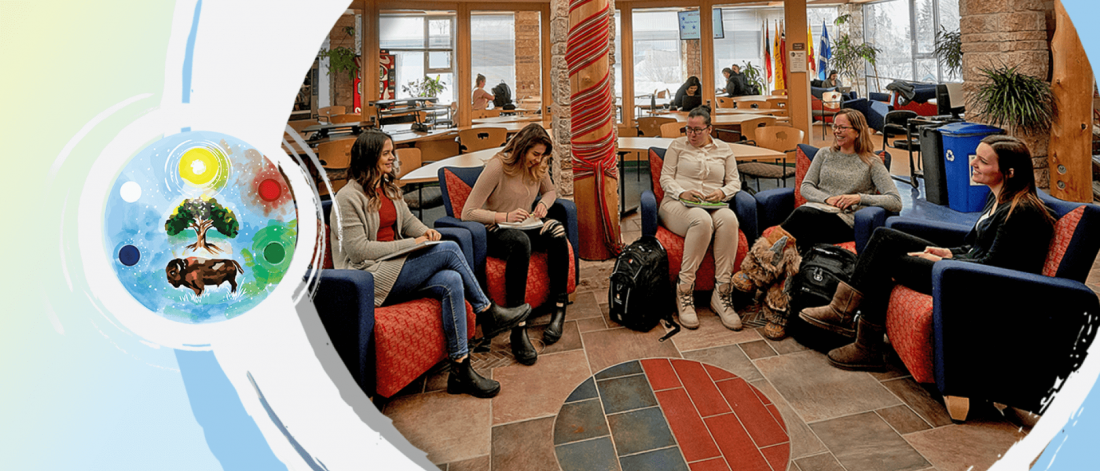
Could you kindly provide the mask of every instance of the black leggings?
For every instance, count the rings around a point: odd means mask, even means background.
[[[550,296],[551,300],[560,301],[566,292],[569,263],[568,242],[563,226],[557,221],[550,220],[542,228],[526,230],[506,229],[495,227],[487,232],[487,255],[496,258],[504,259],[506,263],[505,289],[506,293],[506,307],[514,307],[525,303],[525,299],[530,258],[533,251],[547,252],[547,259]]]
[[[885,320],[886,309],[890,293],[895,284],[900,284],[923,294],[932,294],[931,272],[935,262],[917,257],[909,256],[908,252],[921,252],[927,247],[936,245],[926,240],[894,229],[881,227],[876,229],[866,247],[858,256],[857,263],[849,284],[864,294],[860,309],[864,318],[873,324],[882,325]]]
[[[814,244],[821,243],[834,244],[854,240],[854,230],[835,213],[831,213],[803,205],[795,209],[780,226],[796,238],[796,243],[800,250],[805,251],[811,248]]]

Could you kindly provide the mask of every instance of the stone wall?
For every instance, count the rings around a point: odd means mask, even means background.
[[[681,40],[681,49],[683,56],[681,62],[682,76],[685,78],[692,76],[702,79],[702,56],[700,40]]]
[[[1049,82],[1051,78],[1051,58],[1050,43],[1054,30],[1054,0],[960,0],[960,31],[962,35],[963,75],[969,100],[976,88],[984,79],[979,69],[994,66],[1018,66],[1020,72]],[[1049,132],[1042,132],[1035,135],[1016,135],[1027,143],[1033,154],[1036,180],[1039,187],[1046,189],[1049,185],[1049,173],[1047,163]],[[981,117],[973,113],[967,113],[967,121],[982,122]]]
[[[542,13],[535,11],[515,12],[515,61],[516,89],[513,93],[513,97],[516,101],[531,96],[541,96],[540,84],[542,67],[541,62],[540,17]]]
[[[331,80],[332,106],[345,106],[348,113],[352,113],[354,96],[353,82],[346,71],[331,71],[328,77],[321,77],[322,81],[326,79]],[[329,33],[330,45],[330,50],[342,46],[353,50],[355,46],[354,35],[350,36],[346,33],[345,28],[354,26],[355,16],[350,14],[346,14],[341,16]]]

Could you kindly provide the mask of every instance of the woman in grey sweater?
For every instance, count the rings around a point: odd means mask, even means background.
[[[332,210],[336,228],[331,234],[334,264],[336,269],[361,269],[374,274],[375,306],[381,306],[418,298],[429,297],[441,300],[442,322],[451,369],[447,389],[450,394],[466,393],[479,397],[493,397],[500,392],[499,382],[480,376],[471,366],[468,354],[465,308],[466,300],[473,306],[485,337],[490,338],[523,322],[530,313],[530,305],[524,304],[511,308],[502,308],[492,303],[483,292],[457,244],[447,241],[393,258],[380,260],[391,254],[430,241],[440,241],[440,233],[427,227],[410,213],[397,184],[393,139],[385,133],[373,131],[359,135],[351,150],[348,184],[338,192]]]

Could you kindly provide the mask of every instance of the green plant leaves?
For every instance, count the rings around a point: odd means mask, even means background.
[[[961,43],[961,32],[958,30],[949,32],[945,28],[941,26],[941,31],[936,33],[935,46],[933,54],[951,73],[957,75],[961,73],[961,62],[962,58]]]
[[[1049,128],[1053,120],[1054,108],[1053,93],[1049,84],[1037,78],[1018,72],[1018,66],[1002,65],[979,69],[987,81],[980,85],[976,93],[971,96],[970,108],[982,116],[990,125],[1027,133],[1041,132]]]

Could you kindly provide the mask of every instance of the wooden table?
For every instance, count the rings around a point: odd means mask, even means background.
[[[469,126],[465,126],[457,128],[458,132],[469,129],[492,128],[504,128],[508,134],[513,134],[518,132],[532,123],[530,122],[509,122],[505,123],[500,123],[476,124]],[[549,122],[543,122],[542,125],[544,129],[549,129]]]
[[[713,126],[734,126],[739,127],[741,123],[750,120],[759,118],[768,117],[767,115],[754,113],[722,113],[713,115],[711,121]],[[679,123],[686,123],[688,119],[688,112],[669,112],[666,116],[675,118]]]
[[[501,116],[497,117],[475,119],[471,120],[473,124],[496,124],[520,122],[527,122],[540,121],[542,120],[541,116]]]

